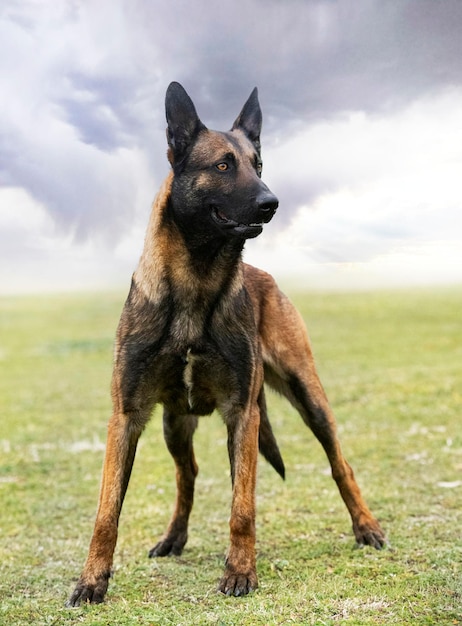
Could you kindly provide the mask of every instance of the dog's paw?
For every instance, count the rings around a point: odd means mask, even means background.
[[[365,522],[352,525],[358,547],[363,547],[367,545],[371,546],[379,550],[388,544],[386,536],[379,523],[374,517]]]
[[[167,537],[159,542],[149,551],[149,558],[171,556],[179,556],[182,554],[186,539],[180,538]]]
[[[67,607],[77,607],[84,603],[99,604],[103,602],[108,586],[108,582],[111,574],[107,574],[98,578],[92,583],[87,583],[82,579],[80,579],[75,589],[66,604]]]
[[[243,596],[255,590],[258,586],[258,580],[255,572],[251,572],[246,574],[239,574],[226,570],[218,586],[218,591],[228,596]]]

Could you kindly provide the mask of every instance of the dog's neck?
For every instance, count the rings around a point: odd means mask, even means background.
[[[184,294],[191,302],[218,297],[241,289],[243,284],[242,253],[244,241],[234,238],[227,240],[218,240],[218,244],[212,245],[208,242],[186,240],[185,236],[173,221],[169,209],[173,173],[171,172],[163,184],[154,202],[146,234],[143,252],[138,266],[134,274],[134,280],[148,299],[155,302],[167,295],[168,284],[174,284],[184,290]]]
[[[227,274],[240,261],[245,240],[240,238],[231,236],[227,238],[220,234],[213,237],[205,237],[203,233],[195,231],[194,223],[178,223],[175,218],[175,210],[170,199],[164,214],[164,224],[169,233],[178,234],[181,241],[177,240],[178,248],[186,248],[189,254],[188,262],[190,270],[200,276],[202,280],[209,274],[219,272],[219,267],[224,266]]]

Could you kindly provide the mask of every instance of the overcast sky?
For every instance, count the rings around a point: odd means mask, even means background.
[[[358,287],[462,283],[462,3],[458,0],[236,0],[225,3],[208,0],[87,0],[6,0],[0,6],[0,293],[126,286],[139,257],[151,203],[168,169],[166,158],[164,96],[170,80],[180,81],[193,99],[202,121],[212,129],[228,130],[254,86],[258,86],[264,121],[262,137],[265,181],[281,201],[276,217],[259,238],[246,243],[245,259],[284,279],[293,274],[306,287]]]

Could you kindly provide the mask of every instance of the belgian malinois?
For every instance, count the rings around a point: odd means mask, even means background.
[[[255,547],[255,489],[258,449],[283,478],[284,465],[268,419],[263,382],[286,396],[321,443],[329,459],[335,481],[352,518],[356,542],[381,548],[386,540],[383,531],[363,500],[351,469],[341,452],[335,422],[317,374],[304,324],[289,300],[280,292],[271,276],[242,262],[241,255],[245,240],[259,235],[276,212],[278,201],[261,179],[260,133],[262,116],[255,88],[229,132],[209,131],[199,119],[192,101],[180,84],[173,82],[166,93],[168,156],[172,169],[153,205],[142,255],[134,276],[117,331],[112,386],[113,414],[110,420],[98,512],[86,564],[68,604],[73,607],[83,602],[101,603],[107,590],[118,531],[118,522],[140,436],[156,403],[162,403],[165,442],[176,464],[177,497],[174,512],[166,532],[150,552],[150,556],[180,555],[187,541],[188,520],[193,504],[194,483],[198,470],[193,449],[193,436],[199,417],[219,410],[227,427],[232,486],[230,545],[218,590],[228,595],[243,596],[257,587]]]

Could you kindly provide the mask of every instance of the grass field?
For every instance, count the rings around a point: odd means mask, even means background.
[[[287,478],[284,483],[262,459],[259,466],[257,534],[259,590],[244,599],[226,598],[215,593],[227,544],[230,492],[225,429],[218,416],[204,417],[195,440],[200,470],[189,541],[182,557],[148,560],[147,553],[163,531],[171,513],[174,494],[173,465],[163,443],[159,413],[155,414],[142,438],[121,519],[114,574],[105,604],[71,609],[64,606],[85,559],[95,513],[110,402],[109,389],[113,336],[124,297],[119,295],[0,298],[0,624],[8,626],[85,624],[90,625],[173,625],[378,624],[462,624],[462,288],[432,291],[403,291],[360,294],[306,294],[293,297],[307,321],[321,377],[338,420],[343,447],[368,502],[388,533],[391,547],[381,552],[355,549],[349,518],[333,482],[321,447],[287,403],[273,394],[268,399],[270,413],[286,464]]]

